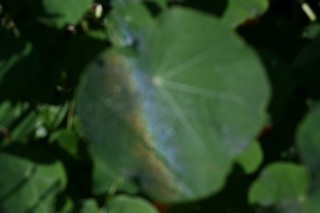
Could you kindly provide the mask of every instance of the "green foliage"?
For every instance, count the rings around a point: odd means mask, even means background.
[[[214,19],[188,10],[173,9],[159,17],[161,24],[156,23],[137,41],[140,45],[138,54],[131,55],[115,50],[110,50],[90,66],[78,93],[78,110],[85,132],[95,144],[96,154],[117,173],[118,177],[127,178],[128,173],[138,179],[146,193],[155,199],[167,202],[189,200],[205,196],[220,189],[229,170],[234,156],[242,151],[252,140],[262,126],[264,115],[260,109],[265,108],[268,97],[268,87],[260,64],[251,51],[238,40],[233,33]],[[258,83],[260,87],[254,95],[250,92],[255,88],[252,82]],[[208,34],[203,35],[198,33],[202,28],[206,28]],[[240,75],[244,84],[235,84]],[[112,150],[117,150],[126,156],[120,156]],[[158,171],[153,175],[143,171],[153,171]],[[106,143],[106,138],[116,142]],[[241,52],[243,57],[234,57]],[[174,43],[170,46],[165,45],[170,42]],[[192,183],[195,178],[199,183]],[[192,43],[195,39],[200,42]],[[223,61],[229,61],[228,65]]]
[[[285,209],[284,212],[299,212],[302,210],[298,210],[298,203],[303,202],[305,198],[305,194],[308,186],[308,179],[306,171],[303,167],[289,163],[278,162],[270,165],[266,167],[260,176],[256,181],[251,187],[249,193],[249,202],[254,203],[258,203],[264,206],[269,206],[273,205],[281,209]]]
[[[186,213],[200,212],[245,213],[316,213],[320,208],[320,167],[319,54],[319,21],[313,17],[320,16],[318,6],[311,1],[269,0],[200,0],[69,0],[63,1],[41,0],[34,1],[0,0],[0,212],[7,213],[93,213],[97,212]]]
[[[154,207],[144,200],[140,198],[136,198],[122,195],[118,195],[120,196],[117,196],[110,202],[108,211],[111,213],[157,213],[157,211]]]

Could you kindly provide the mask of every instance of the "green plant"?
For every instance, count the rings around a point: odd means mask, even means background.
[[[320,137],[318,129],[320,125],[318,56],[319,38],[318,8],[313,1],[281,0],[230,0],[226,1],[158,0],[66,0],[62,2],[45,0],[31,1],[0,1],[0,212],[8,213],[55,212],[63,213],[128,212],[164,213],[193,212],[257,213],[262,212],[298,212],[315,213],[319,209],[320,183],[319,165]]]

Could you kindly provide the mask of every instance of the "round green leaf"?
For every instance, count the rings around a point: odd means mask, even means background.
[[[250,189],[249,194],[249,200],[251,203],[255,203],[259,204],[263,206],[277,206],[282,209],[291,209],[291,206],[299,206],[299,203],[303,202],[305,198],[305,194],[308,186],[308,177],[305,169],[301,166],[295,164],[282,162],[280,163],[275,163],[265,168],[262,173],[259,177],[253,184]]]
[[[300,154],[306,165],[310,173],[312,180],[313,190],[320,190],[320,170],[319,172],[320,160],[319,156],[320,154],[320,134],[319,130],[320,124],[320,109],[316,107],[316,109],[312,111],[308,114],[300,125],[297,134],[297,140]]]
[[[0,151],[0,169],[1,173],[0,178],[0,208],[1,212],[12,213],[18,213],[31,212],[35,213],[52,212],[55,202],[56,194],[64,188],[66,184],[66,178],[62,164],[58,161],[43,163],[36,162],[27,158],[23,157],[23,155],[29,155],[35,158],[39,157],[45,160],[50,160],[52,156],[48,153],[44,153],[42,149],[39,153],[31,149],[22,148],[18,150],[19,155],[9,152]]]
[[[140,198],[125,196],[126,195],[121,195],[115,197],[108,206],[108,213],[157,213],[157,210],[149,203],[145,200]]]
[[[168,202],[197,199],[218,191],[222,186],[234,160],[251,142],[261,127],[265,116],[265,109],[269,95],[269,90],[262,66],[253,51],[248,47],[231,31],[214,18],[188,10],[176,8],[169,11],[160,17],[159,21],[140,36],[137,54],[131,54],[118,50],[110,50],[90,65],[78,92],[78,110],[84,131],[94,143],[97,155],[117,174],[125,179],[130,178],[137,180],[143,190],[155,199]]]

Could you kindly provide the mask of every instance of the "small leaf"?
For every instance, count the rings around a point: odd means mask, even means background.
[[[250,189],[249,194],[249,202],[259,204],[266,207],[275,206],[279,207],[281,209],[290,209],[294,206],[299,207],[304,200],[308,185],[308,177],[305,169],[301,166],[295,164],[282,162],[272,164],[266,167],[258,178],[253,184]]]
[[[89,10],[94,0],[65,0],[62,5],[61,1],[43,0],[41,1],[31,1],[29,4],[35,16],[37,17],[38,21],[57,28],[62,28],[68,25],[74,25],[78,23],[84,16],[85,12]]]
[[[45,105],[43,105],[39,106],[39,121],[37,121],[47,129],[49,130],[53,130],[59,126],[65,117],[67,113],[69,105],[67,104],[65,104],[61,106]]]
[[[79,146],[78,141],[79,139],[76,134],[72,131],[65,129],[61,129],[54,132],[50,135],[49,141],[53,142],[53,141],[58,143],[61,148],[63,149],[76,159],[78,158],[78,151],[79,153],[78,146]]]
[[[108,213],[157,213],[157,210],[149,203],[145,200],[140,198],[135,197],[131,197],[123,195],[119,195],[114,198],[110,203],[108,207]]]
[[[237,161],[243,168],[246,174],[250,174],[256,171],[258,167],[259,167],[263,160],[263,153],[260,144],[256,141],[254,141],[246,150],[237,157]]]
[[[227,9],[226,9],[222,19],[222,22],[228,26],[232,28],[234,28],[242,24],[246,21],[257,17],[258,16],[263,14],[267,10],[269,5],[269,1],[267,0],[229,0],[228,3]]]
[[[30,110],[30,104],[21,102],[13,104],[12,102],[8,101],[4,101],[0,106],[0,128],[1,132],[0,136],[6,140],[0,141],[4,143],[1,145],[7,145],[13,142],[25,143],[36,129],[36,127],[38,116],[35,111]]]

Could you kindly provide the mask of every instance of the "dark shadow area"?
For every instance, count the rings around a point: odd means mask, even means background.
[[[169,1],[169,6],[173,6],[178,5],[186,7],[188,7],[191,9],[195,9],[200,11],[203,12],[214,15],[219,16],[219,17],[223,15],[225,9],[226,9],[228,2],[227,0],[222,0],[224,1],[218,0],[186,0],[182,1]]]

